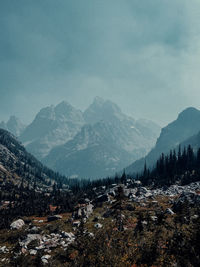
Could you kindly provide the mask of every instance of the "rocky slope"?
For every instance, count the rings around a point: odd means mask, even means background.
[[[104,177],[113,174],[125,166],[127,162],[131,162],[134,157],[133,155],[118,145],[116,145],[116,132],[112,125],[104,122],[99,122],[92,126],[88,125],[84,126],[78,134],[74,138],[74,139],[68,142],[64,145],[54,148],[49,154],[43,161],[46,165],[51,166],[52,169],[57,170],[61,173],[74,178],[75,177],[90,178],[92,179]]]
[[[148,167],[151,167],[156,161],[162,153],[169,153],[170,149],[177,149],[178,145],[182,143],[191,137],[197,134],[200,130],[200,111],[194,108],[188,108],[180,113],[177,119],[168,125],[164,128],[163,128],[154,148],[150,151],[146,157],[138,160],[126,168],[127,173],[134,173],[139,172],[143,169],[145,161],[146,161]]]
[[[199,211],[200,199],[199,191],[200,187],[199,182],[183,186],[174,185],[167,188],[154,189],[142,187],[139,181],[127,180],[125,184],[117,185],[113,184],[108,187],[97,187],[92,189],[93,193],[86,196],[74,207],[74,211],[57,215],[37,217],[33,216],[21,218],[12,222],[10,231],[0,230],[0,261],[3,266],[38,266],[42,265],[59,266],[173,266],[199,266],[199,235],[200,215]]]
[[[49,190],[52,184],[53,183],[62,176],[60,176],[44,166],[30,154],[24,148],[14,136],[5,130],[0,129],[0,187],[1,189],[10,183],[11,184],[19,186],[23,183],[23,186],[27,186],[29,184],[29,188],[33,188],[34,184],[40,185],[40,189],[45,188],[47,189],[49,184]]]

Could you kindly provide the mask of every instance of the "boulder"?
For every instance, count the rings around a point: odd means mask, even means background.
[[[158,218],[157,216],[151,216],[151,220],[155,222],[159,219]]]
[[[49,254],[42,256],[41,259],[46,259],[47,260],[51,258],[51,255],[47,255]]]
[[[143,226],[148,224],[148,222],[144,220],[144,221],[141,222]]]
[[[73,226],[78,227],[80,226],[81,222],[79,221],[74,221],[73,224]]]
[[[67,232],[62,231],[62,233],[61,233],[63,237],[68,239],[68,241],[73,241],[75,238],[74,234],[70,232],[69,233]]]
[[[21,241],[20,244],[22,247],[26,247],[31,243],[34,241],[35,241],[39,240],[38,241],[42,240],[42,236],[38,234],[28,234],[25,240]]]
[[[93,226],[95,226],[95,228],[99,229],[103,227],[103,225],[99,223],[97,223]]]
[[[139,192],[145,194],[149,192],[147,188],[143,187],[140,187],[138,190]]]
[[[199,216],[198,215],[194,215],[190,217],[192,218],[190,219],[195,220],[199,218]]]
[[[19,219],[11,223],[10,228],[13,229],[17,229],[17,230],[21,228],[25,225],[25,222],[21,219]]]
[[[93,207],[95,207],[91,204],[88,204],[85,209],[87,219],[93,212]]]
[[[34,255],[33,256],[37,254],[37,250],[32,249],[32,250],[29,251],[30,255]]]
[[[133,185],[136,186],[141,186],[142,185],[141,181],[137,180],[133,180]]]
[[[94,238],[94,234],[91,232],[89,232],[88,235],[89,237]]]
[[[7,246],[3,246],[1,247],[0,248],[0,253],[8,253],[10,251],[5,247]]]

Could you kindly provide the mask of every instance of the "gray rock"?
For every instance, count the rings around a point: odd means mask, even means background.
[[[45,255],[40,258],[42,259],[46,259],[47,260],[51,258],[51,255]]]
[[[29,251],[30,255],[36,255],[37,254],[37,250],[36,250],[33,249]]]
[[[35,240],[40,240],[38,241],[42,240],[42,236],[38,234],[28,234],[25,240],[24,240],[18,243],[23,247],[27,247],[29,244],[30,243]]]
[[[81,222],[79,221],[74,221],[73,224],[73,226],[78,227],[80,226]]]
[[[199,216],[198,215],[194,215],[190,218],[194,220],[195,220],[199,218]]]
[[[10,228],[13,229],[17,229],[17,230],[21,228],[25,225],[25,222],[21,219],[19,219],[11,223]]]
[[[151,216],[151,220],[155,222],[156,221],[158,220],[158,217],[156,216]]]
[[[5,247],[7,246],[3,246],[1,247],[0,248],[0,253],[8,253],[10,251]]]
[[[97,223],[93,226],[95,226],[95,228],[99,229],[103,227],[103,225],[99,223]]]

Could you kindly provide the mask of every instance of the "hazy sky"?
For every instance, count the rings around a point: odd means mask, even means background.
[[[200,0],[195,0],[0,0],[0,120],[5,119],[13,113],[26,122],[32,119],[39,109],[47,105],[56,104],[62,100],[66,100],[76,107],[83,109],[90,104],[96,95],[110,99],[119,104],[123,111],[137,118],[142,117],[151,119],[163,125],[174,119],[181,110],[189,106],[200,108]]]

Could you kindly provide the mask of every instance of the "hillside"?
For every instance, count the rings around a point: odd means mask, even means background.
[[[55,181],[62,180],[64,181],[65,178],[55,173],[49,169],[45,167],[36,159],[30,154],[29,154],[16,138],[10,133],[5,130],[0,129],[0,181],[1,179],[0,187],[4,186],[9,183],[19,186],[23,183],[23,187],[28,185],[32,189],[35,183],[40,189],[43,187],[47,189],[52,187],[51,186]]]
[[[127,173],[136,173],[142,171],[145,163],[145,161],[148,167],[152,167],[161,154],[162,153],[169,153],[170,149],[175,149],[182,143],[191,137],[197,134],[200,130],[200,111],[194,108],[188,108],[179,114],[177,119],[162,129],[159,137],[154,148],[147,154],[147,156],[136,161],[125,169]]]
[[[79,199],[79,204],[74,205],[73,212],[66,212],[49,216],[45,215],[24,217],[13,221],[9,231],[0,230],[0,262],[9,266],[49,266],[114,266],[118,267],[125,266],[158,266],[162,267],[181,266],[199,266],[199,241],[200,233],[199,192],[200,184],[196,183],[183,186],[174,185],[168,188],[155,189],[142,187],[138,182],[137,184],[127,179],[126,184],[92,188],[93,193],[85,194],[83,199]]]
[[[1,176],[0,212],[1,219],[0,224],[0,264],[11,266],[66,266],[140,266],[199,266],[200,209],[200,164],[200,150],[196,155],[190,146],[176,157],[164,155],[159,158],[156,169],[151,172],[146,171],[140,181],[132,179],[124,173],[121,177],[110,178],[94,181],[80,181],[73,179],[70,188],[56,185],[50,186],[51,179],[59,181],[62,177],[45,168],[21,146],[14,136],[4,130],[0,130],[1,158]],[[101,136],[96,135],[93,142],[102,141]],[[112,140],[107,140],[109,144]]]

